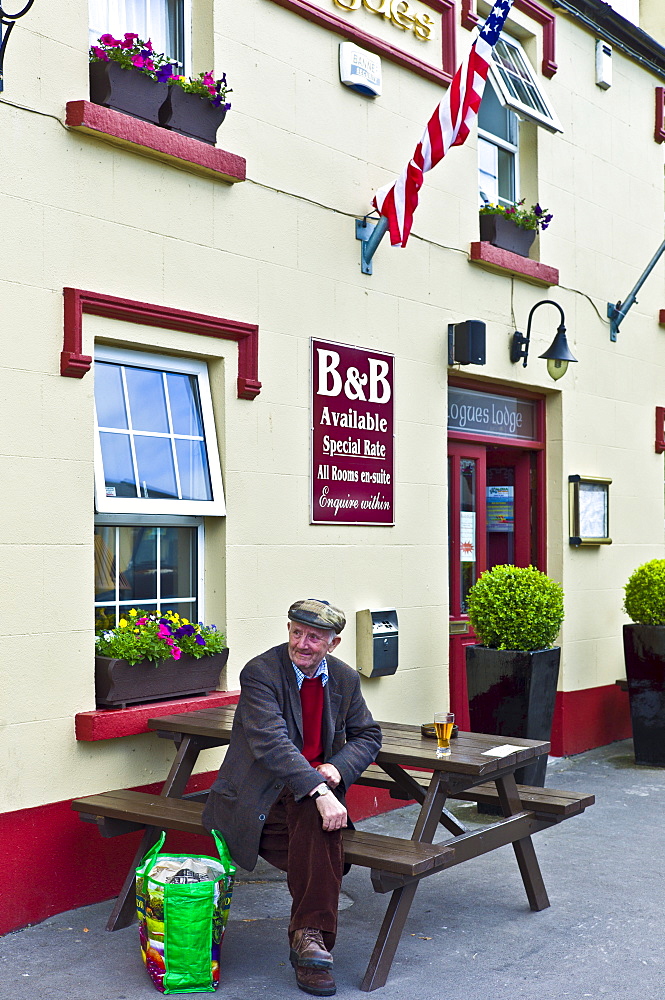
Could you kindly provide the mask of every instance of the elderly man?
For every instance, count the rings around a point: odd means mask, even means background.
[[[324,601],[311,599],[295,602],[288,611],[288,640],[249,661],[240,674],[241,693],[235,716],[231,741],[203,814],[206,827],[222,831],[235,862],[252,871],[259,856],[287,873],[292,906],[289,928],[290,956],[299,989],[320,997],[335,994],[331,953],[337,930],[337,910],[344,863],[342,829],[348,825],[343,793],[374,759],[381,745],[381,734],[363,699],[357,672],[333,655],[346,622],[343,612]]]

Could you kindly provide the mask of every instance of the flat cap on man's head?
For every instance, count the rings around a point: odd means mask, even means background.
[[[317,599],[306,599],[295,602],[289,609],[288,618],[317,628],[334,630],[337,635],[344,629],[346,622],[344,612],[325,601]]]

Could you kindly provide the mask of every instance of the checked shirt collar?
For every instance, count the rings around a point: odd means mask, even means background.
[[[326,659],[324,658],[319,665],[315,673],[311,679],[319,677],[321,678],[322,687],[325,687],[328,681],[328,668]],[[291,661],[295,672],[298,689],[300,690],[303,682],[307,676]]]

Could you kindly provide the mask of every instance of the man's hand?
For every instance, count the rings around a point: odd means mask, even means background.
[[[323,777],[328,787],[335,788],[341,783],[341,774],[335,766],[329,763],[323,763],[325,764],[318,765],[316,769]]]
[[[342,829],[347,826],[347,810],[339,801],[333,793],[327,791],[327,794],[320,795],[314,800],[322,819],[322,827],[324,831],[330,832]],[[322,784],[312,791],[311,796],[317,791],[321,791],[328,786]]]

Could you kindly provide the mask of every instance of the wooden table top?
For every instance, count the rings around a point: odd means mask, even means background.
[[[442,771],[454,774],[491,778],[495,773],[513,769],[550,750],[550,742],[484,734],[460,732],[456,739],[451,740],[451,755],[440,758],[436,758],[436,741],[422,736],[420,727],[392,722],[379,722],[383,735],[383,745],[376,759],[377,764],[388,763],[403,767]],[[235,705],[152,718],[148,722],[149,728],[160,732],[202,737],[221,746],[229,742],[235,710]],[[521,748],[503,757],[485,755],[485,751],[508,744]]]

